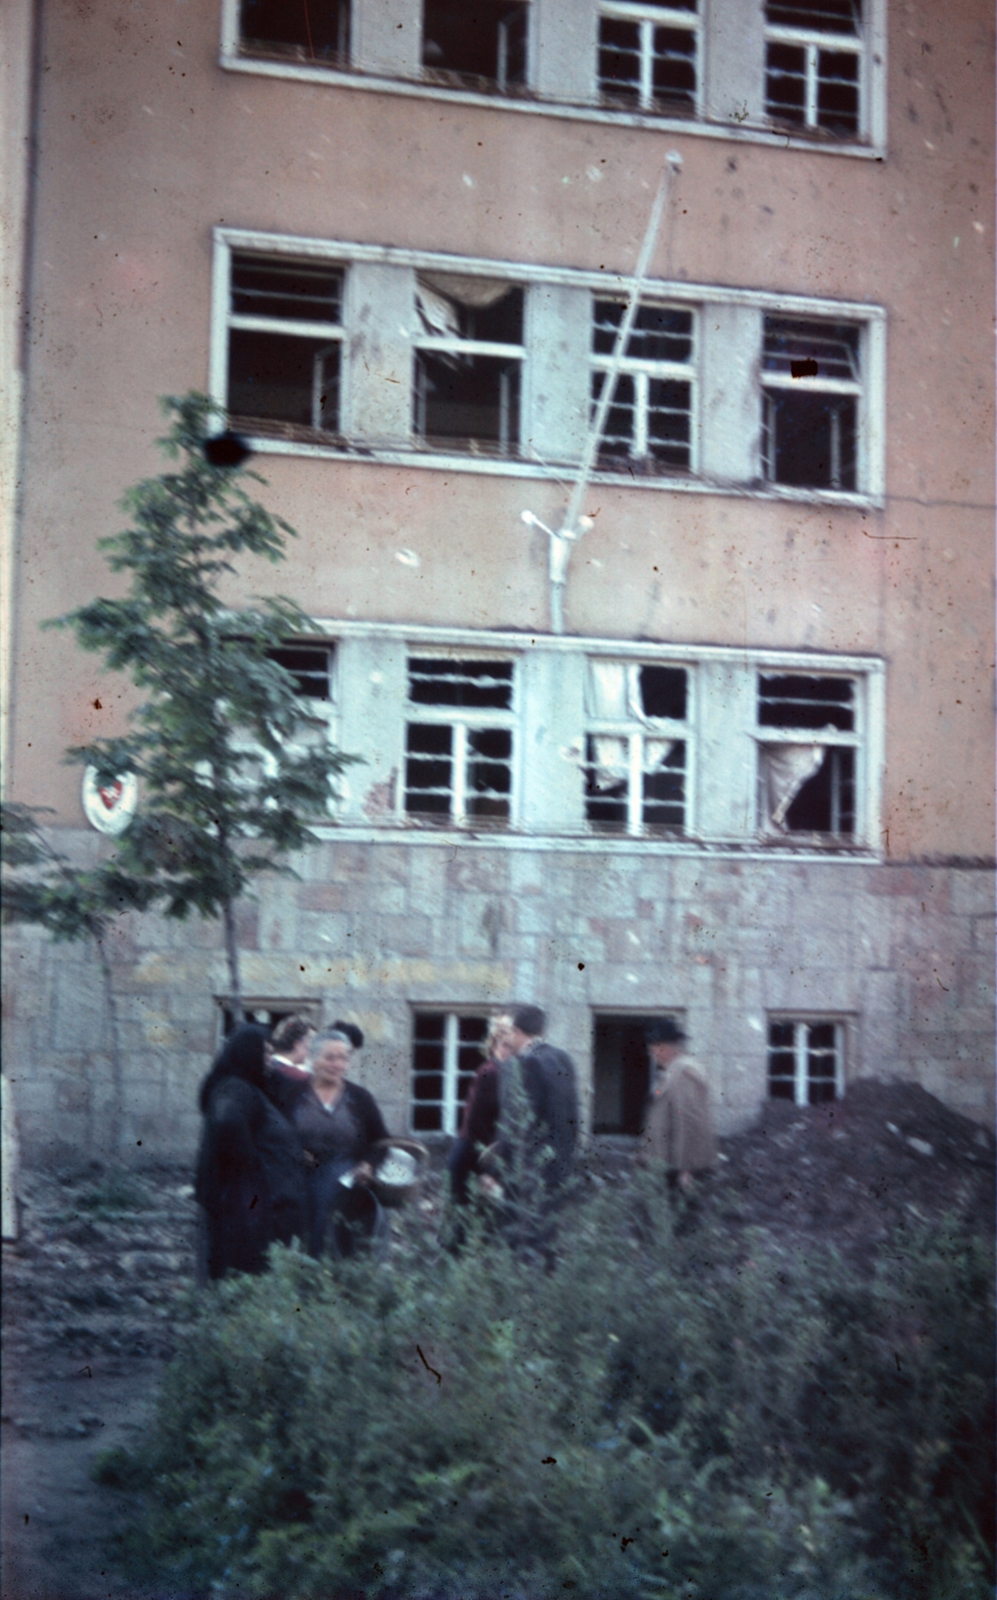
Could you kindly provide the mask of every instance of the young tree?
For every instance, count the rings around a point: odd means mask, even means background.
[[[181,467],[137,484],[122,501],[134,525],[101,541],[112,570],[131,574],[130,591],[121,599],[97,599],[49,625],[71,627],[83,648],[102,654],[109,669],[128,672],[144,698],[132,714],[133,732],[71,749],[67,759],[96,767],[100,783],[129,770],[139,777],[141,798],[137,814],[118,842],[117,869],[171,917],[184,918],[192,912],[222,920],[234,1012],[243,1018],[235,906],[255,873],[288,869],[284,857],[315,840],[306,821],[327,818],[337,776],[351,759],[326,744],[304,744],[307,716],[292,675],[270,657],[274,648],[314,626],[297,604],[283,597],[257,599],[249,609],[233,610],[218,592],[241,554],[283,560],[285,538],[295,531],[248,496],[236,478],[265,481],[235,465],[213,464],[205,448],[217,409],[205,396],[194,393],[161,402],[173,422],[160,447]]]
[[[112,917],[125,911],[144,908],[150,898],[147,886],[122,872],[115,860],[103,862],[93,869],[77,869],[49,842],[38,819],[43,809],[5,802],[0,809],[0,858],[4,866],[3,919],[42,925],[58,943],[91,938],[101,970],[108,1025],[112,1093],[108,1124],[108,1144],[113,1158],[120,1156],[123,1127],[124,1087],[119,1017],[107,942]]]

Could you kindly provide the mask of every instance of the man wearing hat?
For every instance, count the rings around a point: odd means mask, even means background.
[[[708,1084],[703,1068],[685,1050],[686,1036],[674,1019],[666,1017],[652,1021],[645,1033],[652,1071],[652,1081],[637,1158],[643,1164],[660,1161],[664,1163],[670,1180],[687,1194],[693,1187],[693,1173],[711,1168],[716,1164],[716,1139],[713,1131]]]

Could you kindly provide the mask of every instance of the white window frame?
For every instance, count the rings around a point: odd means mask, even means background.
[[[873,449],[870,433],[872,422],[872,410],[868,372],[869,366],[876,363],[878,355],[871,332],[871,325],[852,318],[843,317],[835,320],[855,326],[859,332],[858,349],[858,379],[815,376],[794,377],[790,374],[765,371],[763,366],[764,350],[764,317],[762,331],[762,355],[760,377],[763,408],[767,403],[767,396],[771,391],[850,396],[856,400],[855,472],[856,485],[865,485],[873,468]],[[781,484],[769,476],[770,463],[763,459],[763,473],[766,483],[774,489],[784,492],[825,494],[829,495],[862,493],[864,489],[844,490],[830,488],[810,489],[806,487]],[[817,323],[823,319],[815,317],[802,317],[796,320]]]
[[[703,45],[703,19],[700,12],[644,5],[638,0],[599,0],[599,23],[604,19],[635,24],[639,27],[640,47],[640,110],[650,115],[680,116],[681,112],[658,111],[655,105],[653,84],[654,32],[655,27],[665,27],[694,33],[696,42],[694,58],[696,83],[695,95],[688,116],[701,118],[704,98]],[[596,79],[600,97],[611,95],[612,91],[600,86],[597,62]],[[602,42],[597,38],[597,56]]]
[[[868,24],[862,23],[857,35],[800,26],[765,23],[764,27],[766,79],[768,74],[768,44],[782,44],[802,48],[805,53],[805,82],[804,127],[812,134],[823,134],[849,142],[848,134],[835,135],[833,130],[824,128],[817,120],[818,113],[819,55],[821,51],[855,55],[859,61],[857,84],[859,115],[858,138],[869,137],[869,77],[868,63],[869,51],[866,36]],[[780,121],[777,112],[767,112],[773,121]]]
[[[655,279],[641,285],[643,301],[708,312],[710,305],[740,306],[800,320],[850,322],[861,325],[862,392],[859,409],[855,492],[706,478],[697,470],[664,470],[641,477],[640,488],[764,499],[785,499],[865,507],[883,505],[885,485],[885,370],[886,312],[878,305]],[[633,280],[582,270],[349,242],[274,234],[223,226],[216,228],[209,368],[210,395],[225,408],[232,252],[326,260],[344,269],[343,326],[347,353],[341,374],[341,407],[349,413],[351,388],[349,349],[353,319],[350,264],[368,263],[434,273],[500,278],[525,288],[547,285],[582,290],[604,300],[627,294]],[[310,442],[261,434],[252,441],[258,453],[299,455],[562,482],[565,468],[518,456],[428,448],[413,436],[406,448],[384,447],[363,440]],[[530,434],[531,359],[529,347],[457,342],[464,350],[522,357],[520,429],[522,451]],[[697,355],[680,378],[699,383],[702,315],[695,318]],[[631,488],[634,480],[630,471],[599,470],[599,481]],[[409,330],[413,350],[437,342],[418,330],[414,303]],[[703,419],[692,430],[692,459],[699,464]],[[579,357],[593,366],[590,319],[588,348]],[[524,326],[531,327],[527,306]],[[759,408],[763,385],[759,380]]]
[[[871,679],[865,675],[814,666],[782,673],[782,669],[760,668],[755,675],[755,717],[757,824],[759,836],[792,848],[794,840],[812,847],[826,839],[828,848],[845,849],[865,845],[869,840],[874,816],[870,785],[870,722]],[[781,745],[852,749],[854,753],[854,828],[851,834],[813,834],[799,830],[782,832],[771,827],[766,814],[764,787],[763,753],[766,748]],[[833,679],[851,682],[854,686],[854,724],[851,730],[824,728],[783,728],[757,723],[757,715],[762,677],[779,675]]]
[[[700,101],[697,115],[666,115],[646,110],[612,109],[601,104],[598,83],[598,28],[596,23],[590,92],[560,99],[551,94],[540,96],[536,89],[537,12],[544,0],[532,0],[528,49],[528,94],[522,96],[444,86],[421,80],[421,67],[410,76],[393,76],[384,72],[328,67],[302,61],[241,55],[239,37],[239,0],[222,0],[220,65],[225,70],[343,88],[496,108],[523,115],[646,128],[742,143],[753,143],[877,161],[885,157],[887,129],[886,86],[887,0],[866,0],[868,15],[863,24],[864,67],[860,95],[863,136],[854,140],[820,137],[820,130],[801,127],[798,133],[776,130],[764,111],[765,31],[760,14],[757,41],[762,100],[757,112],[730,114],[715,118],[705,115],[703,94],[714,50],[723,55],[713,35],[728,19],[723,5],[716,0],[703,0],[697,56],[697,85]],[[690,19],[689,13],[674,13],[684,27]],[[403,26],[411,27],[411,16],[406,8]],[[618,2],[606,0],[607,11]]]
[[[774,1012],[767,1016],[766,1045],[766,1099],[782,1098],[771,1095],[771,1080],[770,1060],[773,1049],[770,1039],[770,1030],[773,1025],[793,1026],[794,1032],[794,1095],[793,1104],[800,1108],[822,1103],[809,1100],[809,1084],[807,1031],[814,1026],[834,1026],[835,1086],[834,1102],[844,1099],[846,1087],[846,1065],[849,1019],[840,1015],[829,1015]]]
[[[404,722],[397,791],[398,818],[406,827],[436,833],[449,828],[470,832],[505,832],[516,827],[519,813],[519,765],[521,757],[520,704],[518,658],[507,651],[500,653],[475,649],[463,650],[415,648],[407,650]],[[511,684],[511,709],[501,709],[423,705],[408,699],[408,661],[411,657],[461,661],[468,660],[509,662],[513,668]],[[451,727],[452,807],[445,820],[434,821],[443,813],[419,813],[406,810],[406,775],[408,727],[414,724]],[[490,729],[507,729],[511,735],[509,815],[506,819],[473,816],[467,813],[467,775],[470,733]]]
[[[520,375],[516,433],[517,437],[512,451],[502,448],[501,440],[496,454],[500,456],[512,454],[517,456],[521,440],[527,357],[526,344],[513,344],[449,335],[433,335],[418,331],[412,341],[414,357],[420,352],[460,355],[472,357],[489,357],[518,362]],[[418,433],[413,423],[412,439],[415,448],[434,449],[432,442],[424,433]],[[413,362],[413,410],[417,402],[416,387],[418,381],[416,368]],[[479,453],[487,457],[491,453],[483,448],[478,451],[472,449],[469,441],[469,452],[477,457]],[[524,290],[523,320],[526,324],[526,294]]]
[[[432,1140],[455,1136],[458,1131],[462,1104],[458,1098],[460,1041],[459,1036],[460,1019],[468,1016],[489,1018],[490,1012],[481,1008],[427,1004],[420,1003],[412,1007],[411,1045],[408,1084],[408,1121],[410,1132],[417,1138]],[[443,1059],[443,1097],[441,1101],[416,1101],[414,1093],[414,1080],[415,1076],[414,1051],[418,1018],[426,1014],[444,1014]],[[440,1105],[442,1127],[438,1130],[414,1129],[414,1112],[417,1105]],[[485,1058],[482,1054],[480,1064],[484,1064]]]
[[[586,715],[584,735],[585,747],[590,736],[606,735],[626,739],[628,746],[627,797],[627,821],[619,831],[631,837],[665,837],[654,824],[645,824],[643,817],[644,744],[646,738],[669,738],[685,746],[683,821],[681,828],[676,828],[675,837],[685,838],[695,833],[695,738],[696,712],[694,663],[690,661],[656,661],[648,659],[624,664],[639,667],[661,665],[680,667],[686,672],[686,721],[648,717],[646,722],[633,720],[621,721]],[[587,829],[602,838],[611,838],[617,830],[608,825],[587,819]],[[604,661],[611,658],[589,655],[586,659],[586,673],[592,661]],[[583,750],[583,771],[592,764],[587,761]]]
[[[655,379],[685,382],[690,386],[689,429],[689,464],[685,467],[672,467],[665,463],[649,464],[648,479],[671,475],[695,475],[699,466],[700,411],[699,394],[700,317],[698,307],[670,304],[658,298],[642,294],[638,309],[655,308],[691,311],[691,334],[692,350],[688,362],[642,359],[624,354],[618,364],[618,375],[633,378],[635,388],[634,420],[635,426],[634,446],[629,455],[629,460],[652,463],[653,459],[648,450],[649,429],[648,420],[650,382]],[[613,352],[597,353],[591,351],[590,358],[592,371],[606,374],[614,364]],[[593,320],[598,301],[617,297],[605,295],[592,295]],[[596,467],[600,479],[607,469]],[[590,403],[593,412],[598,402],[594,397]]]

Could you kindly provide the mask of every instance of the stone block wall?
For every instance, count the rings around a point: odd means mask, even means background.
[[[534,999],[550,1013],[550,1037],[573,1053],[587,1098],[591,1091],[592,1012],[681,1010],[696,1054],[710,1070],[722,1132],[750,1122],[766,1091],[767,1018],[774,1011],[834,1016],[846,1024],[846,1075],[909,1078],[966,1115],[989,1121],[993,1111],[993,872],[963,866],[881,865],[847,859],[727,857],[645,850],[627,841],[599,850],[561,840],[549,846],[507,838],[460,843],[424,837],[321,844],[297,862],[299,878],[263,881],[240,915],[246,997],[317,1002],[325,1021],[341,1014],[359,1022],[369,1039],[357,1075],[378,1095],[390,1127],[406,1128],[412,1007],[493,1006]],[[191,1155],[197,1140],[196,1088],[219,1038],[219,999],[228,989],[219,928],[132,915],[116,927],[111,950],[122,1022],[126,1084],[126,1151],[137,1158]],[[9,930],[5,968],[5,1059],[27,1161],[51,1152],[101,1153],[111,1090],[108,1027],[97,961],[87,945],[54,946],[36,929]]]

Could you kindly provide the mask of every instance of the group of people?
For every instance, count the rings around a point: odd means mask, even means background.
[[[344,1256],[385,1236],[387,1224],[372,1185],[377,1162],[391,1141],[380,1110],[372,1094],[347,1076],[364,1039],[360,1029],[342,1020],[319,1032],[304,1017],[285,1018],[270,1041],[266,1027],[243,1024],[226,1040],[201,1088],[202,1133],[195,1189],[203,1220],[202,1277],[215,1280],[230,1270],[261,1272],[270,1243],[303,1239],[311,1253]],[[448,1163],[451,1194],[457,1205],[468,1204],[472,1174],[483,1191],[497,1193],[509,1168],[513,1135],[522,1138],[521,1158],[535,1166],[549,1195],[560,1187],[570,1171],[580,1128],[576,1071],[570,1055],[545,1041],[546,1018],[539,1006],[525,1005],[494,1017],[482,1049],[485,1058],[470,1087]],[[645,1035],[653,1073],[637,1160],[664,1168],[672,1185],[688,1193],[697,1173],[714,1165],[716,1152],[706,1075],[687,1051],[685,1035],[673,1018],[652,1021]]]
[[[202,1217],[202,1278],[218,1279],[231,1269],[257,1273],[265,1267],[268,1245],[303,1239],[312,1254],[351,1255],[362,1240],[378,1240],[385,1232],[384,1216],[370,1183],[379,1154],[390,1139],[375,1097],[348,1078],[351,1061],[364,1042],[361,1030],[344,1021],[318,1032],[304,1018],[287,1018],[269,1040],[268,1029],[252,1023],[238,1027],[224,1044],[199,1091],[203,1125],[194,1189]]]

